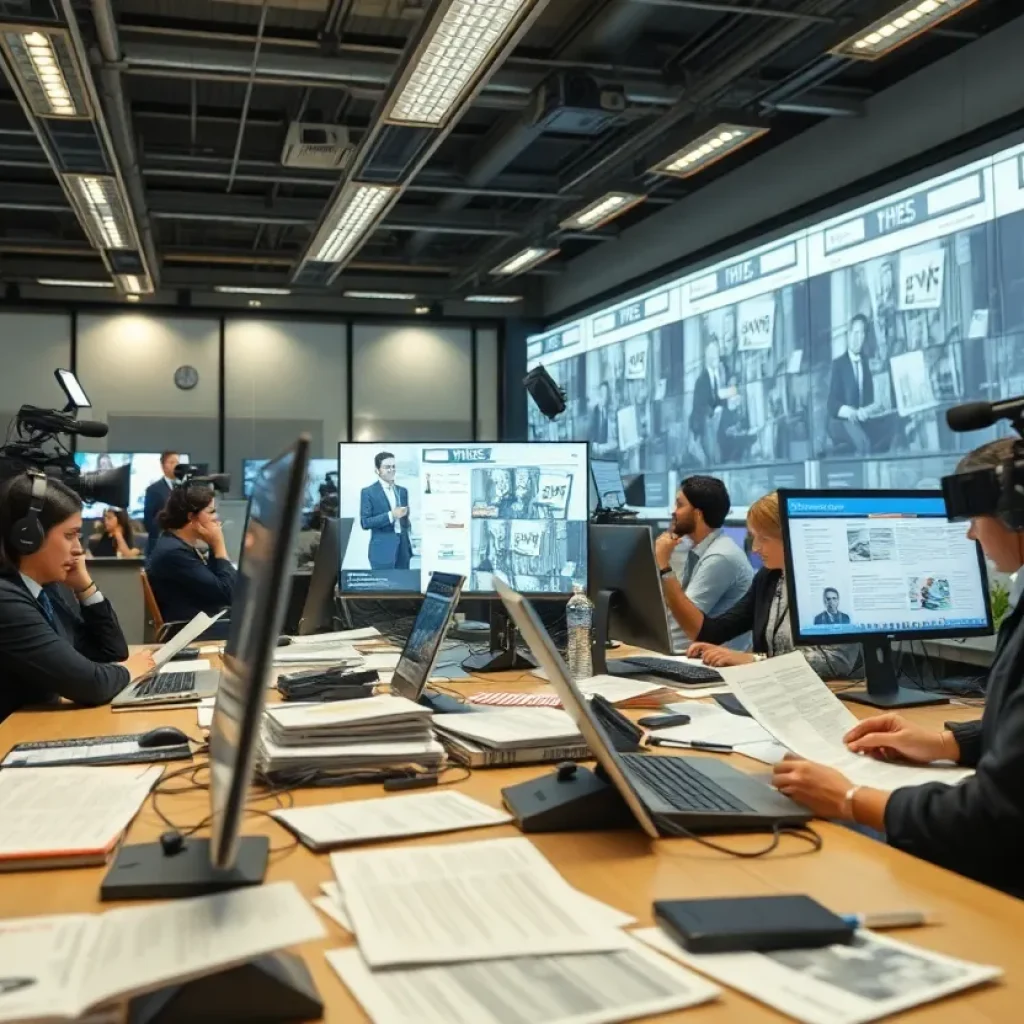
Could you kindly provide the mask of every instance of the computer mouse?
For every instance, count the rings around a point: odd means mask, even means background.
[[[189,744],[189,737],[178,728],[171,726],[162,726],[153,729],[142,735],[138,741],[139,747],[144,749],[169,746],[180,746]]]

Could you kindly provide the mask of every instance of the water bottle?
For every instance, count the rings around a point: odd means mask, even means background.
[[[568,640],[567,647],[567,659],[570,676],[575,681],[589,678],[593,675],[591,653],[591,632],[593,616],[593,607],[582,587],[574,585],[574,592],[566,607],[566,616]]]

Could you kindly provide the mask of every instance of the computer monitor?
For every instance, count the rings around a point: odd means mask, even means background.
[[[312,572],[297,630],[300,637],[334,629],[335,595],[341,554],[346,548],[353,524],[351,519],[341,520],[327,517],[324,521],[314,556]]]
[[[302,501],[302,512],[307,515],[321,502],[320,487],[327,482],[328,473],[336,472],[338,467],[335,458],[314,458],[309,461],[308,475],[304,485]],[[244,459],[242,475],[244,496],[249,497],[260,472],[268,463],[268,459]]]
[[[615,663],[606,660],[606,646],[609,639],[668,655],[673,654],[672,638],[669,631],[660,578],[654,554],[652,531],[648,525],[616,524],[593,524],[590,529],[589,558],[590,596],[595,605],[593,637],[593,669],[596,674],[615,674]]]
[[[949,523],[944,500],[940,491],[896,490],[780,490],[779,495],[786,559],[786,579],[794,643],[804,645],[860,642],[863,646],[868,693],[842,694],[844,699],[887,708],[942,702],[944,698],[899,686],[893,665],[891,640],[958,638],[992,634],[993,626],[985,562],[980,546],[967,538],[964,523]]]
[[[430,707],[436,712],[462,711],[466,708],[460,702],[441,694],[425,694],[426,686],[458,603],[465,577],[455,574],[435,572],[431,579],[394,673],[390,686],[391,692]]]
[[[143,514],[146,488],[163,477],[163,472],[160,462],[160,453],[148,452],[104,452],[100,453],[76,452],[74,458],[76,464],[82,472],[96,472],[128,465],[130,469],[130,498],[126,510],[131,518],[141,518]],[[96,519],[101,517],[109,506],[101,502],[94,502],[84,505],[82,515],[83,519]],[[189,463],[189,456],[181,452],[179,460],[183,463]]]
[[[587,583],[587,444],[582,442],[461,444],[381,442],[339,445],[340,514],[355,519],[353,534],[340,566],[340,591],[347,596],[393,597],[424,593],[434,571],[457,573],[467,578],[464,595],[493,597],[496,577],[535,597],[564,598]]]
[[[626,495],[618,461],[612,460],[590,459],[590,469],[597,498],[598,507],[605,509],[618,509],[626,506]]]
[[[216,499],[216,511],[221,524],[229,559],[237,566],[240,561],[248,513],[248,500],[223,498],[219,494]]]
[[[763,567],[763,559],[751,549],[751,539],[748,527],[744,524],[726,524],[722,527],[722,532],[733,540],[745,553],[752,567],[757,570]]]

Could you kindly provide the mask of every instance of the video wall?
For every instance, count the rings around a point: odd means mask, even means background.
[[[568,410],[552,423],[529,402],[530,440],[589,440],[593,457],[617,459],[627,482],[642,475],[646,510],[661,515],[671,506],[678,481],[694,472],[713,472],[728,484],[736,512],[775,487],[935,487],[963,453],[995,435],[997,431],[954,435],[944,423],[947,408],[971,399],[995,400],[1024,393],[1024,145],[1019,145],[673,281],[528,340],[528,368],[543,364],[568,395]]]

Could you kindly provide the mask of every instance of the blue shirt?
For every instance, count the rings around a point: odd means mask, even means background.
[[[754,571],[745,553],[732,539],[720,530],[713,530],[702,542],[687,552],[678,551],[673,557],[673,568],[686,595],[705,615],[715,616],[725,612],[738,602],[750,589],[754,576]],[[684,653],[690,642],[666,606],[666,610],[674,651]],[[745,651],[751,647],[751,636],[749,632],[730,641],[726,646],[736,650]],[[692,555],[696,556],[696,564],[691,569]]]

